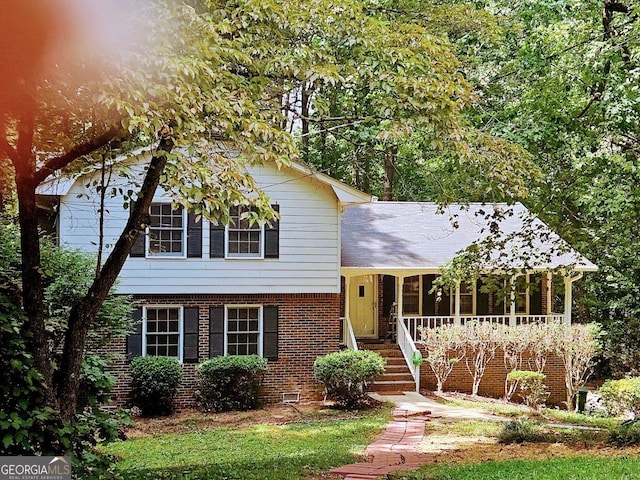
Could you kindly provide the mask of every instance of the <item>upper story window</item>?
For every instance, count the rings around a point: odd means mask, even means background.
[[[144,307],[143,355],[148,356],[160,356],[175,357],[182,361],[182,318],[183,316],[182,307],[174,306],[162,306],[160,307]]]
[[[185,212],[182,206],[173,209],[171,204],[165,203],[153,203],[150,208],[150,221],[148,233],[147,250],[147,256],[179,257],[181,258],[185,256],[186,244],[186,227]]]
[[[227,257],[234,258],[263,258],[263,251],[264,225],[257,222],[251,224],[249,220],[250,207],[242,206],[234,206],[230,208],[230,222],[227,228]]]

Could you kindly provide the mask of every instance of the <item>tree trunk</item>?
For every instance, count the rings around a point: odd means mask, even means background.
[[[173,139],[167,135],[161,138],[158,150],[162,153],[152,157],[137,199],[132,206],[127,224],[101,270],[94,280],[86,295],[74,305],[70,313],[60,366],[57,377],[57,394],[60,406],[60,412],[62,420],[71,420],[76,413],[82,363],[89,329],[98,311],[116,280],[125,262],[134,243],[140,234],[142,225],[148,222],[149,208],[167,161],[166,155],[173,149]]]
[[[386,151],[384,166],[384,180],[383,201],[389,201],[393,200],[393,188],[395,167],[395,163],[397,152],[397,147],[393,146],[389,146]]]

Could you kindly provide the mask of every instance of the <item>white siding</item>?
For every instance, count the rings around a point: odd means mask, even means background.
[[[203,258],[175,259],[161,259],[129,258],[120,274],[118,292],[128,294],[225,294],[274,293],[339,293],[339,242],[340,208],[333,188],[313,178],[287,168],[278,171],[275,167],[265,166],[250,169],[257,183],[280,208],[280,257],[276,259],[209,259],[209,224],[205,220],[203,226]],[[69,192],[61,198],[60,219],[60,239],[63,244],[93,253],[97,252],[99,199],[94,187],[86,188],[91,181],[85,177],[75,183]],[[106,253],[125,225],[128,212],[123,209],[122,197],[108,198],[104,224]],[[169,200],[162,191],[156,195],[155,201]],[[124,185],[125,180],[118,177],[112,183],[118,182]]]

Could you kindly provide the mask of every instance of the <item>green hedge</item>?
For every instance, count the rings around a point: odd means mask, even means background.
[[[640,412],[640,377],[633,377],[617,380],[607,380],[599,390],[603,403],[609,414],[615,416],[624,414],[626,412],[632,412],[636,417]]]
[[[385,360],[376,352],[361,350],[357,351],[345,350],[317,358],[314,364],[314,378],[324,384],[327,395],[336,401],[339,406],[346,408],[358,408],[364,401],[366,397],[365,387],[376,377],[384,373]]]
[[[221,356],[210,359],[197,366],[197,373],[199,381],[198,397],[203,407],[207,410],[219,411],[236,410],[248,410],[257,408],[258,404],[260,386],[267,370],[267,360],[257,355],[249,356]]]
[[[147,356],[134,358],[131,363],[132,381],[132,397],[134,405],[140,408],[144,416],[154,416],[170,414],[173,410],[173,401],[181,382],[183,373],[182,366],[176,358]]]

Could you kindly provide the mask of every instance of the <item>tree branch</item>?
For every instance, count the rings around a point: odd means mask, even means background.
[[[86,142],[78,145],[74,147],[66,153],[48,160],[43,167],[36,172],[34,178],[37,184],[39,184],[56,171],[65,167],[73,161],[82,156],[90,153],[104,146],[113,140],[120,137],[123,132],[122,128],[118,126],[113,126],[103,133],[92,138]]]

